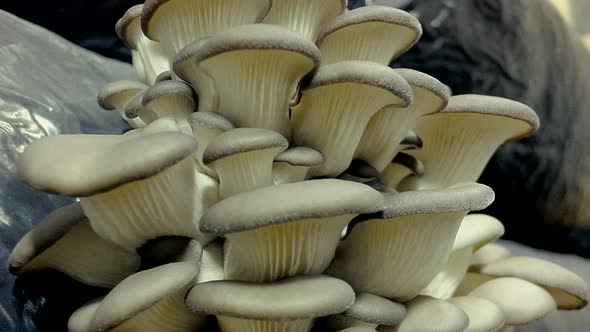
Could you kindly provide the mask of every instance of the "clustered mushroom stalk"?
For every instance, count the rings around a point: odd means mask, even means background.
[[[451,96],[448,87],[433,77],[414,70],[388,67],[389,62],[415,45],[423,32],[417,19],[400,10],[376,5],[346,11],[346,0],[149,0],[128,10],[117,24],[116,32],[131,49],[138,80],[108,83],[98,94],[98,102],[105,110],[117,110],[134,129],[122,135],[61,135],[42,138],[24,149],[17,168],[22,180],[42,191],[78,198],[79,202],[52,212],[18,242],[8,260],[9,272],[34,278],[38,270],[54,268],[83,283],[109,290],[105,296],[80,305],[67,322],[69,332],[133,331],[286,332],[333,331],[347,332],[406,331],[498,331],[542,318],[556,310],[578,310],[590,301],[590,285],[575,274],[553,263],[530,257],[516,257],[494,241],[505,232],[499,219],[469,212],[484,209],[495,199],[492,189],[476,182],[489,158],[502,143],[534,134],[540,122],[530,107],[504,98],[474,95]]]

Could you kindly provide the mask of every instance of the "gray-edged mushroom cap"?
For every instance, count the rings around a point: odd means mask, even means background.
[[[97,101],[100,107],[106,110],[112,110],[120,108],[123,109],[129,100],[141,92],[148,88],[148,86],[140,82],[126,80],[122,80],[109,83],[100,90],[97,96]]]
[[[268,321],[306,319],[333,314],[344,311],[352,305],[355,297],[354,292],[350,286],[342,280],[322,275],[315,276],[300,276],[284,279],[271,283],[254,283],[239,281],[215,281],[199,284],[193,287],[187,295],[185,301],[190,310],[203,313],[239,318],[264,320]]]
[[[207,147],[203,155],[204,164],[208,164],[232,155],[243,152],[268,149],[271,148],[281,148],[285,149],[289,146],[287,139],[275,131],[259,128],[237,128],[223,133],[210,143]]]
[[[368,293],[357,293],[354,304],[348,309],[340,314],[358,321],[381,325],[397,325],[406,317],[406,308],[401,304],[394,302],[382,297]]]
[[[192,154],[197,149],[197,144],[193,137],[178,133],[167,132],[137,137],[110,135],[62,135],[45,137],[29,145],[22,154],[17,164],[19,176],[33,187],[46,192],[72,196],[88,196],[115,188],[126,183],[150,177],[168,167],[174,165]]]
[[[286,150],[277,156],[274,160],[276,162],[284,162],[290,165],[295,166],[313,167],[323,164],[325,160],[323,154],[317,150],[307,147],[297,146]]]
[[[383,195],[371,188],[363,184],[348,181],[331,179],[321,179],[266,187],[232,196],[212,206],[202,217],[200,227],[205,232],[224,234],[243,231],[269,225],[299,220],[349,214],[369,213],[383,210]]]
[[[235,129],[235,126],[228,119],[221,115],[217,113],[213,112],[194,112],[188,116],[188,121],[191,127],[204,127],[208,128],[217,129],[223,132]]]
[[[445,85],[437,79],[429,75],[415,70],[403,68],[398,68],[393,70],[405,79],[410,86],[412,86],[414,90],[420,89],[427,92],[428,96],[420,96],[420,98],[428,97],[428,102],[433,105],[427,110],[423,110],[427,112],[419,115],[425,115],[440,112],[446,107],[450,97],[450,93],[446,85]]]
[[[162,97],[169,96],[173,96],[178,98],[189,99],[194,103],[195,94],[191,87],[187,84],[181,81],[162,80],[164,81],[159,82],[145,91],[142,98],[142,105],[145,106],[157,99]]]
[[[156,77],[155,82],[158,83],[160,82],[173,80],[172,70],[168,70],[161,73]]]
[[[129,26],[133,21],[140,18],[143,8],[143,4],[139,4],[129,8],[121,18],[116,22],[115,27],[115,31],[118,37],[131,49],[135,49],[135,46],[133,42],[129,40],[127,35]]]

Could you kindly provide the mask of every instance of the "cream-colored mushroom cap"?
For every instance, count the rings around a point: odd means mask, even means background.
[[[46,137],[35,142],[28,146],[22,154],[18,162],[18,173],[28,183],[37,189],[52,193],[71,196],[88,196],[115,188],[123,184],[149,177],[179,162],[194,152],[198,146],[193,137],[184,134],[168,132],[136,137],[109,135],[63,135]]]
[[[277,156],[274,161],[277,162],[283,162],[293,166],[301,166],[312,167],[321,165],[325,160],[321,152],[311,148],[298,146],[286,150]]]
[[[471,261],[470,266],[470,270],[479,271],[479,268],[484,265],[507,257],[511,256],[510,251],[505,247],[497,243],[492,242],[485,245],[479,249],[474,252]]]
[[[504,226],[499,220],[491,216],[483,214],[469,214],[463,219],[453,246],[453,250],[458,250],[470,247],[475,251],[487,244],[494,241],[499,238],[504,234]]]
[[[469,325],[465,331],[466,332],[483,332],[496,331],[504,325],[504,317],[503,313],[498,306],[489,300],[473,296],[468,296],[464,297],[455,297],[448,300],[466,313],[469,319]]]
[[[167,80],[157,83],[153,86],[145,91],[142,97],[141,105],[156,114],[158,118],[165,117],[173,117],[182,119],[186,119],[187,116],[196,111],[196,104],[194,92],[190,86],[184,82]]]
[[[398,326],[386,327],[381,327],[377,330],[384,332],[422,332],[426,331],[439,332],[457,332],[464,331],[468,326],[469,320],[466,314],[454,304],[450,302],[426,296],[419,296],[405,304],[408,312],[406,317]]]
[[[587,282],[574,273],[554,263],[533,257],[515,256],[495,261],[485,265],[481,268],[480,273],[492,276],[511,277],[520,278],[536,284],[542,287],[552,295],[559,309],[564,310],[572,310],[579,309],[587,305],[590,298],[590,287]]]
[[[366,60],[388,65],[390,61],[404,52],[417,42],[422,33],[422,29],[418,20],[409,13],[395,8],[383,6],[366,6],[345,12],[333,20],[323,29],[318,37],[317,43],[322,53],[322,62],[326,64],[350,60]]]
[[[407,81],[412,88],[416,100],[420,101],[420,109],[414,110],[421,116],[436,113],[441,111],[446,108],[450,99],[450,94],[448,88],[436,78],[416,70],[404,68],[397,68],[393,70]]]
[[[85,304],[81,307],[74,311],[68,320],[67,327],[69,332],[88,332],[92,331],[92,321],[97,310],[101,304],[104,297],[100,297]]]
[[[556,310],[556,305],[551,295],[542,288],[534,284],[524,280],[515,278],[498,278],[483,283],[472,291],[469,296],[481,297],[489,300],[495,303],[502,311],[507,325],[519,325],[528,323],[542,318]]]
[[[101,89],[97,96],[97,101],[100,107],[106,110],[123,109],[127,103],[135,96],[148,88],[148,86],[140,82],[124,80],[120,81],[116,81],[108,84]]]
[[[344,316],[359,321],[381,325],[397,325],[406,317],[406,308],[401,304],[394,302],[382,297],[368,293],[357,293],[354,304],[348,309],[340,314]]]
[[[124,42],[126,46],[133,50],[137,49],[137,40],[135,40],[130,36],[128,30],[130,26],[135,20],[139,20],[143,9],[143,4],[139,4],[131,7],[127,10],[123,16],[116,22],[115,27],[115,31],[118,37]]]
[[[268,321],[278,321],[312,318],[333,314],[344,311],[353,304],[355,296],[351,287],[342,280],[322,275],[315,276],[301,276],[284,279],[271,283],[254,283],[239,281],[213,281],[199,284],[193,287],[186,296],[186,304],[192,311],[210,314],[247,319],[256,319]]]
[[[213,112],[194,112],[188,116],[188,120],[189,124],[193,127],[204,127],[208,128],[217,129],[223,132],[235,129],[235,126],[228,119],[221,115],[217,113]]]

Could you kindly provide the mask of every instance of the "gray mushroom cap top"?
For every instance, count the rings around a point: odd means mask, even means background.
[[[308,85],[302,88],[302,91],[308,90],[328,85],[340,83],[354,83],[374,86],[388,91],[402,100],[403,104],[397,106],[407,106],[413,102],[413,94],[410,85],[398,74],[392,69],[387,66],[367,61],[343,61],[320,67]]]
[[[369,213],[383,210],[383,195],[370,187],[363,184],[349,181],[333,179],[322,179],[276,185],[238,194],[219,202],[206,211],[201,220],[200,227],[202,231],[212,233],[225,234],[243,231],[269,225],[305,219],[329,217],[350,214]]]
[[[284,162],[289,164],[293,166],[299,166],[310,167],[319,166],[324,163],[325,159],[322,153],[318,150],[307,147],[298,146],[296,147],[290,148],[280,154],[275,158],[274,162]]]
[[[397,73],[407,81],[409,85],[426,90],[428,91],[441,100],[440,108],[431,111],[429,114],[439,112],[446,107],[450,97],[450,91],[446,85],[445,85],[437,79],[431,76],[421,72],[415,70],[403,68],[393,69]]]
[[[143,4],[139,4],[129,8],[121,18],[117,21],[115,26],[115,30],[118,36],[126,45],[132,49],[134,49],[133,45],[134,44],[127,39],[127,30],[130,24],[135,20],[140,18],[143,8]]]
[[[462,183],[449,188],[424,190],[404,192],[395,195],[387,196],[385,202],[385,209],[381,216],[388,219],[406,215],[425,214],[435,214],[452,213],[464,211],[475,211],[483,209],[490,205],[493,201],[495,197],[494,191],[489,187],[485,185],[476,183]]]
[[[173,95],[180,98],[185,98],[195,104],[195,94],[191,87],[187,84],[181,81],[176,81],[166,80],[157,83],[153,86],[146,90],[143,95],[141,103],[144,106],[148,105],[151,102],[161,97],[166,96]]]
[[[256,319],[270,321],[284,320],[307,319],[338,313],[345,310],[353,304],[355,296],[353,290],[346,282],[332,277],[321,275],[314,276],[300,276],[284,279],[271,283],[255,283],[240,281],[213,281],[196,285],[188,293],[185,301],[190,310],[209,314],[248,319]]]
[[[447,114],[450,113],[475,113],[486,114],[494,116],[503,116],[522,121],[528,124],[529,128],[511,138],[516,139],[528,136],[534,133],[540,127],[540,121],[536,113],[528,106],[519,102],[501,97],[468,94],[464,95],[459,95],[451,97],[447,106],[441,113]]]
[[[246,50],[283,50],[290,51],[302,54],[312,59],[315,65],[319,65],[320,59],[320,51],[314,43],[303,37],[299,34],[286,28],[279,26],[267,24],[254,24],[250,25],[245,25],[230,29],[207,38],[203,41],[200,47],[196,49],[193,55],[196,61],[201,61],[229,51]]]
[[[413,131],[410,130],[400,143],[400,145],[408,145],[412,146],[416,148],[422,148],[423,146],[423,142],[421,138]]]
[[[53,211],[21,238],[12,251],[8,259],[8,271],[13,274],[18,274],[22,268],[28,264],[32,260],[63,237],[72,227],[85,219],[85,215],[79,203],[76,203],[57,209]]]
[[[415,175],[421,177],[424,173],[424,166],[422,162],[417,159],[413,156],[402,152],[399,152],[394,158],[392,162],[393,163],[401,165],[407,168],[412,171]]]
[[[138,117],[141,112],[145,109],[142,103],[144,92],[141,92],[135,96],[130,100],[129,101],[125,107],[125,116],[131,119]]]
[[[172,73],[170,70],[166,70],[158,75],[155,80],[156,83],[164,81],[173,80]]]
[[[285,149],[289,146],[286,138],[277,132],[268,129],[256,128],[237,128],[223,133],[220,135],[209,144],[203,154],[203,163],[208,164],[213,162],[238,153],[273,148],[281,148]]]
[[[19,176],[33,187],[46,192],[70,196],[88,196],[113,189],[126,183],[150,177],[188,157],[196,150],[197,144],[192,136],[171,132],[166,132],[140,136],[98,135],[62,135],[45,137],[28,146],[21,155],[17,165]]]
[[[103,87],[99,92],[97,96],[97,101],[100,107],[106,110],[112,110],[116,108],[116,105],[113,104],[113,98],[123,93],[139,93],[143,91],[148,88],[148,86],[140,82],[125,80],[120,81],[112,82]]]
[[[369,22],[378,22],[389,23],[394,25],[403,26],[411,30],[415,31],[416,35],[415,39],[407,41],[408,43],[404,49],[404,51],[412,47],[418,40],[422,34],[422,27],[418,20],[413,16],[407,12],[396,8],[385,6],[375,6],[367,6],[358,8],[345,12],[336,18],[321,31],[317,40],[317,44],[320,45],[326,36],[336,31],[347,27]]]
[[[146,310],[159,301],[181,289],[189,285],[194,279],[199,271],[198,265],[193,262],[178,262],[164,265],[134,274],[124,280],[111,290],[101,303],[100,307],[96,310],[94,318],[94,327],[100,331],[107,331],[123,323],[139,313]]]
[[[234,129],[235,127],[232,122],[222,115],[218,113],[214,112],[195,112],[188,115],[188,120],[189,124],[193,127],[205,127],[210,128],[217,129],[221,131],[228,131]]]
[[[178,75],[182,73],[176,68],[181,65],[186,61],[194,61],[193,57],[202,46],[208,37],[204,37],[191,42],[186,46],[182,49],[173,57],[171,62],[173,71]],[[182,80],[188,80],[185,77],[179,76]]]
[[[354,304],[348,309],[340,314],[357,320],[374,324],[385,325],[395,325],[402,321],[406,314],[406,309],[403,305],[379,296],[368,293],[358,293]]]

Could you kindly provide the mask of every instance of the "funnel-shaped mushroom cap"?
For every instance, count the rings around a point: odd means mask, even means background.
[[[296,91],[300,80],[319,64],[320,54],[314,43],[303,38],[296,33],[281,27],[264,24],[254,24],[229,30],[206,39],[193,55],[200,69],[204,70],[214,80],[215,89],[220,97],[217,111],[225,116],[238,127],[246,127],[265,128],[274,130],[290,138],[289,111],[289,103]]]
[[[398,152],[390,165],[388,165],[383,171],[381,177],[382,181],[391,187],[396,188],[402,180],[410,176],[421,177],[424,172],[424,167],[421,161],[417,160],[415,157],[403,152]]]
[[[104,297],[100,297],[89,302],[85,304],[74,312],[72,314],[68,320],[67,327],[69,332],[88,332],[93,331],[92,322],[96,311],[100,305]]]
[[[143,106],[142,103],[143,96],[145,91],[136,95],[132,98],[129,101],[125,106],[123,117],[128,119],[142,123],[146,126],[147,125],[157,120],[158,116],[154,113]]]
[[[466,248],[472,248],[472,251],[476,251],[485,245],[496,240],[502,236],[505,230],[503,224],[497,219],[491,216],[483,214],[469,214],[463,219],[454,243],[453,250],[458,250]]]
[[[472,291],[469,296],[481,297],[489,300],[498,306],[503,313],[506,325],[518,325],[525,324],[544,317],[556,310],[556,305],[551,295],[540,287],[534,284],[524,280],[515,278],[498,278],[484,283]]]
[[[380,327],[378,331],[387,332],[421,332],[425,331],[442,332],[458,332],[463,331],[468,327],[469,321],[468,316],[458,307],[452,303],[447,301],[441,300],[426,296],[419,296],[406,304],[407,311],[407,315],[400,325],[391,327]]]
[[[417,19],[405,11],[390,7],[382,6],[365,6],[344,13],[333,20],[321,31],[317,42],[322,53],[322,63],[327,64],[351,60],[365,60],[387,65],[395,58],[407,50],[418,41],[422,33],[421,25]]]
[[[196,104],[194,92],[188,84],[180,81],[165,81],[154,84],[154,86],[146,90],[141,101],[143,107],[155,114],[158,118],[169,117],[180,119],[186,119],[188,115],[196,111]]]
[[[123,110],[128,102],[135,96],[149,87],[141,82],[123,80],[109,83],[100,90],[97,96],[97,101],[100,107],[106,110]]]
[[[222,331],[309,331],[314,318],[344,311],[353,304],[355,296],[351,287],[341,280],[321,275],[316,276],[300,276],[263,284],[238,281],[214,281],[196,285],[187,293],[186,304],[191,310],[196,312],[216,315]]]
[[[466,296],[470,294],[473,290],[482,284],[488,281],[495,279],[495,277],[472,272],[466,273],[461,282],[455,291],[454,296]]]
[[[270,10],[261,22],[270,24],[283,26],[297,32],[304,37],[315,42],[320,30],[336,17],[345,11],[346,7],[346,0],[272,0],[272,5]]]
[[[355,326],[363,326],[376,327],[379,325],[386,325],[390,326],[399,324],[406,317],[406,309],[402,304],[396,303],[382,297],[367,293],[358,293],[356,297],[354,304],[347,310],[337,315],[329,316],[324,319],[325,323],[334,329],[342,329]]]
[[[249,191],[261,187],[273,185],[272,172],[273,159],[288,147],[288,140],[278,133],[268,129],[252,128],[237,128],[221,134],[209,144],[203,154],[203,160],[204,164],[216,171],[220,181],[219,193],[221,199],[243,192]]]
[[[359,222],[350,230],[350,234],[340,246],[336,258],[327,272],[348,282],[355,290],[367,292],[400,301],[406,301],[417,295],[445,265],[451,252],[454,240],[462,219],[469,211],[482,209],[488,206],[494,199],[493,191],[489,187],[479,184],[469,183],[442,190],[428,190],[402,193],[386,196],[385,209],[381,214],[366,216],[366,221]]]
[[[92,325],[92,331],[106,331],[118,327],[124,330],[136,331],[141,330],[176,331],[195,331],[206,322],[204,317],[192,313],[184,306],[184,296],[199,271],[198,266],[192,262],[179,262],[164,265],[137,273],[129,277],[116,286],[101,302],[95,312]]]
[[[412,102],[412,94],[410,86],[392,69],[386,66],[364,61],[347,61],[320,67],[308,86],[302,89],[302,96],[300,102],[293,110],[294,141],[296,145],[308,146],[321,151],[326,159],[325,163],[321,166],[310,169],[310,176],[336,176],[347,169],[354,156],[355,150],[371,117],[384,107],[394,105],[398,107],[404,107]]]
[[[306,147],[292,147],[281,153],[275,158],[273,166],[273,177],[275,184],[297,182],[305,180],[307,174],[310,167],[314,167],[322,165],[325,160],[322,153],[314,149]]]
[[[458,307],[466,313],[469,319],[469,325],[465,331],[466,332],[483,332],[496,331],[504,325],[504,315],[498,306],[492,302],[486,299],[472,296],[465,297],[459,297],[451,298],[449,301]]]
[[[448,106],[441,112],[421,118],[414,131],[424,140],[424,147],[419,150],[406,151],[423,162],[425,169],[425,175],[420,179],[408,179],[401,184],[401,189],[409,190],[419,188],[445,187],[459,182],[474,181],[479,177],[485,166],[497,148],[506,141],[530,135],[535,132],[539,125],[539,120],[534,111],[527,106],[515,101],[497,97],[474,95],[462,95],[450,97]]]
[[[203,154],[210,143],[213,140],[224,132],[235,129],[234,125],[228,120],[220,114],[212,112],[204,112],[200,111],[189,114],[188,121],[192,129],[192,133],[198,143],[198,148],[194,155],[194,157],[197,163],[197,170],[202,173],[208,175],[213,178],[218,179],[218,174],[203,163]]]
[[[236,0],[146,0],[144,6],[141,21],[143,32],[152,40],[162,42],[169,56],[173,56],[183,48],[193,41],[225,31],[233,27],[259,22],[269,10],[272,2],[271,0],[254,0],[250,1]]]
[[[40,223],[33,228],[18,242],[8,258],[8,268],[11,273],[18,275],[47,268],[55,268],[84,283],[102,287],[112,287],[138,269],[140,262],[140,257],[134,252],[129,252],[101,238],[93,232],[79,204],[75,203],[52,212]]]
[[[574,273],[566,269],[561,266],[538,258],[520,256],[522,257],[510,257],[493,262],[482,267],[480,273],[491,276],[514,277],[523,279],[534,283],[542,287],[552,295],[559,309],[564,310],[570,310],[579,309],[587,305],[590,298],[590,287],[587,282]]]
[[[396,69],[395,71],[410,85],[414,98],[412,103],[407,108],[387,107],[379,111],[372,117],[365,130],[362,138],[355,152],[355,156],[368,162],[381,172],[385,169],[400,149],[399,145],[405,137],[409,129],[413,128],[417,119],[424,115],[438,112],[446,106],[449,96],[445,86],[435,78],[420,72],[408,69]]]
[[[321,273],[332,259],[342,231],[348,222],[359,213],[370,213],[382,210],[383,197],[380,193],[365,185],[347,181],[331,179],[324,179],[271,186],[229,197],[211,207],[201,219],[201,229],[206,232],[225,234],[225,275],[227,279],[235,279],[257,281],[265,281],[298,274],[314,274]]]
[[[164,52],[161,44],[148,39],[143,33],[141,29],[141,14],[144,6],[140,4],[129,8],[122,18],[118,20],[115,26],[116,32],[120,39],[124,41],[127,46],[131,48],[132,52],[132,59],[133,65],[140,79],[146,83],[151,84],[155,84],[158,75],[170,69],[168,58]]]
[[[474,269],[478,271],[482,266],[495,261],[511,256],[510,251],[505,247],[499,244],[495,243],[488,243],[473,253],[470,265],[470,269]]]

